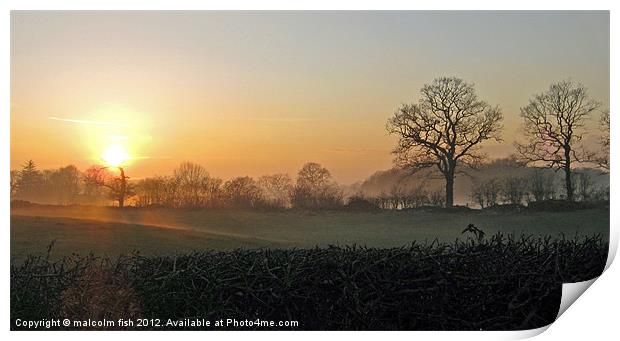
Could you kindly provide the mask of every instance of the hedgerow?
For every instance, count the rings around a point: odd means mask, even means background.
[[[356,245],[306,249],[270,249],[197,252],[174,256],[145,257],[135,253],[114,260],[74,255],[53,261],[45,256],[30,256],[23,263],[11,265],[11,327],[16,330],[15,320],[68,319],[114,319],[125,318],[172,319],[195,318],[214,320],[233,318],[239,320],[296,320],[300,325],[287,329],[306,330],[510,330],[536,328],[552,323],[558,312],[562,283],[588,280],[601,274],[607,258],[608,243],[600,236],[578,236],[566,238],[503,235],[499,234],[485,238],[456,240],[452,243],[431,242],[396,248],[370,248]]]

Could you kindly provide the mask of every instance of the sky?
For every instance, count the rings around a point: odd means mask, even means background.
[[[282,172],[294,175],[307,160],[326,165],[339,183],[359,182],[378,170],[390,168],[396,137],[386,134],[386,121],[402,103],[418,102],[420,87],[440,76],[456,76],[474,84],[479,98],[500,107],[504,115],[503,143],[486,142],[483,149],[492,157],[505,157],[514,152],[513,141],[521,139],[519,110],[535,94],[546,90],[551,83],[569,79],[582,83],[603,108],[609,108],[609,12],[477,12],[426,12],[422,11],[342,12],[156,12],[12,11],[11,16],[11,167],[16,168],[31,158],[43,169],[73,164],[82,169],[101,162],[101,156],[110,145],[122,145],[131,157],[124,165],[132,179],[169,174],[182,160],[201,163],[211,174],[225,179],[242,175],[256,176]],[[594,146],[597,136],[594,117],[585,143]]]

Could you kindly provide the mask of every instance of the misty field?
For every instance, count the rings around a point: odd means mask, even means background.
[[[562,235],[569,239],[577,235],[600,234],[606,240],[609,232],[609,211],[601,209],[580,210],[565,212],[529,212],[497,213],[474,210],[454,212],[422,210],[388,211],[374,213],[335,211],[306,212],[300,211],[212,210],[138,209],[117,210],[113,208],[89,207],[30,206],[11,209],[11,256],[13,261],[20,261],[25,255],[43,253],[53,240],[52,257],[60,257],[74,253],[84,255],[90,252],[98,256],[116,256],[136,251],[148,256],[167,255],[193,251],[269,248],[304,248],[333,245],[358,245],[383,248],[405,246],[413,242],[433,241],[450,242],[463,237],[462,230],[471,222],[490,235],[496,233],[558,237]]]

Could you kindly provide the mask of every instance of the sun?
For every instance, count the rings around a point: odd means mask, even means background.
[[[122,145],[118,144],[112,144],[107,147],[101,156],[102,160],[106,162],[109,166],[114,167],[118,167],[124,162],[129,159],[129,155],[126,150]]]

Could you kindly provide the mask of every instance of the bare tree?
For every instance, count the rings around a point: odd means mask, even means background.
[[[602,132],[601,145],[602,149],[598,157],[598,165],[605,170],[609,172],[610,166],[609,154],[610,152],[610,113],[608,109],[602,112],[600,120],[600,128]]]
[[[472,181],[472,186],[470,194],[470,198],[477,204],[482,208],[485,208],[486,200],[485,202],[486,183],[482,181],[476,180]]]
[[[187,207],[196,208],[201,206],[201,187],[205,179],[209,177],[209,174],[205,168],[198,164],[190,162],[183,162],[172,172],[178,186],[177,189],[177,198],[181,207]]]
[[[576,192],[578,199],[583,202],[587,202],[591,201],[595,190],[593,181],[591,175],[585,172],[576,173]]]
[[[394,186],[390,191],[389,197],[390,199],[390,206],[394,209],[398,210],[396,209],[402,208],[401,204],[403,200],[404,195],[405,195],[403,190],[399,187],[398,186]]]
[[[19,181],[19,177],[20,175],[19,171],[15,170],[11,170],[10,173],[10,198],[13,199],[17,193]]]
[[[491,178],[489,179],[481,179],[473,181],[470,196],[472,200],[483,208],[493,206],[497,204],[501,188],[499,181],[495,178]]]
[[[223,186],[223,180],[219,178],[209,176],[204,178],[200,185],[200,188],[202,200],[202,207],[219,207],[223,205],[223,199],[224,193],[222,188]]]
[[[518,205],[522,204],[524,198],[527,192],[526,191],[527,188],[525,179],[517,176],[513,176],[505,179],[502,184],[502,196],[505,202],[512,204]]]
[[[484,194],[485,200],[487,207],[494,206],[498,204],[499,197],[501,190],[501,185],[497,178],[491,178],[485,182],[485,187]]]
[[[173,172],[173,176],[159,176],[152,178],[147,178],[139,181],[136,187],[137,191],[137,197],[136,204],[141,206],[160,205],[169,207],[194,208],[202,208],[219,207],[224,204],[223,181],[215,177],[211,177],[204,167],[198,164],[189,162],[182,162]]]
[[[267,175],[261,176],[258,180],[258,184],[262,191],[266,203],[271,206],[281,208],[286,208],[290,206],[290,199],[293,188],[293,179],[287,174],[274,174],[272,175]]]
[[[168,177],[164,177],[164,185],[163,192],[164,192],[163,196],[164,198],[162,204],[168,207],[182,207],[184,203],[180,199],[180,179],[174,176],[170,176]]]
[[[606,201],[610,200],[609,199],[609,194],[610,186],[600,185],[599,186],[595,186],[597,187],[591,191],[591,200],[595,202]]]
[[[523,120],[523,129],[528,139],[527,143],[516,144],[517,150],[523,160],[529,163],[541,164],[557,170],[562,169],[565,174],[565,184],[567,200],[573,201],[573,189],[571,177],[572,168],[574,162],[586,161],[590,156],[585,152],[577,150],[577,145],[582,139],[584,132],[584,122],[599,105],[596,101],[589,98],[586,88],[582,85],[568,80],[551,85],[546,92],[536,95],[530,100],[529,104],[521,109],[521,116]]]
[[[293,190],[292,199],[293,205],[297,207],[314,209],[331,208],[335,208],[341,206],[343,197],[342,193],[335,182],[332,181],[332,177],[329,170],[314,162],[310,162],[305,164],[298,173],[296,184]]]
[[[329,185],[331,181],[332,176],[328,169],[315,162],[308,162],[302,167],[298,173],[297,182],[298,186],[314,188],[320,188]]]
[[[124,207],[126,199],[134,195],[133,187],[126,181],[130,178],[125,175],[123,167],[117,167],[119,171],[120,175],[113,174],[108,167],[92,166],[84,172],[84,181],[89,184],[101,187],[104,187],[108,189],[110,198],[117,202],[120,208]]]
[[[445,204],[446,200],[444,192],[440,190],[436,190],[431,192],[430,192],[428,196],[428,201],[431,206],[440,207],[441,207]]]
[[[261,197],[261,191],[256,182],[250,177],[246,176],[244,177],[236,177],[226,182],[223,187],[226,197],[231,205],[238,208],[254,208],[262,198]]]
[[[421,207],[427,204],[428,200],[428,194],[423,183],[409,187],[406,191],[404,195],[402,204],[403,208],[412,208]]]
[[[155,205],[164,205],[166,198],[166,182],[170,180],[161,176],[157,176],[152,178],[146,178],[139,181],[136,186],[136,205],[142,207],[147,207]]]
[[[109,195],[107,188],[101,186],[89,180],[88,174],[89,170],[87,170],[81,174],[81,188],[80,203],[100,205],[105,202]]]
[[[445,207],[453,207],[454,195],[453,191],[455,175],[459,164],[474,165],[486,156],[480,152],[480,143],[490,139],[500,140],[499,133],[501,126],[502,115],[499,107],[493,107],[478,98],[473,85],[454,77],[437,78],[430,84],[426,85],[420,90],[421,96],[417,104],[406,104],[401,106],[388,121],[387,128],[388,132],[399,137],[398,145],[394,150],[395,162],[398,166],[410,168],[414,171],[429,167],[437,167],[445,179]]]
[[[555,180],[552,174],[547,174],[543,171],[547,170],[538,168],[534,170],[529,179],[529,192],[534,201],[542,201],[546,200],[553,199],[555,195]]]
[[[77,201],[80,193],[80,180],[81,174],[75,166],[68,166],[56,169],[45,169],[41,171],[41,181],[37,188],[37,194],[35,199],[39,202],[44,203],[51,203],[59,205],[66,205],[78,202]]]
[[[47,196],[47,199],[57,204],[65,205],[77,202],[80,191],[80,172],[73,164],[59,169],[49,170],[43,171],[44,179],[43,194]]]

